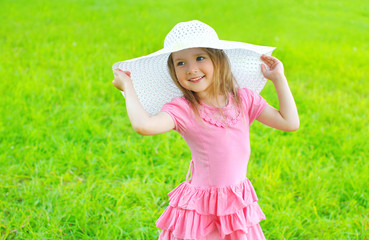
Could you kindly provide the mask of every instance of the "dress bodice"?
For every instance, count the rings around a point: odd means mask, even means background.
[[[217,187],[235,184],[240,182],[245,179],[250,152],[249,131],[249,127],[251,123],[265,106],[266,102],[261,96],[248,89],[240,89],[241,105],[239,108],[235,103],[234,96],[229,96],[228,105],[222,108],[223,115],[218,108],[213,107],[203,104],[199,106],[200,119],[195,115],[185,97],[175,99],[171,104],[164,105],[163,110],[169,113],[175,121],[176,125],[175,130],[180,133],[188,145],[191,151],[193,167],[191,182],[194,186],[213,186]]]

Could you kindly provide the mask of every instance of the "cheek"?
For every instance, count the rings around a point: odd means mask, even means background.
[[[175,73],[178,80],[181,81],[183,78],[183,72],[180,70],[176,70]]]
[[[210,67],[208,68],[210,72],[211,71],[213,75],[214,69],[214,68],[212,64],[208,66]]]
[[[187,83],[180,79],[178,79],[178,81],[179,85],[186,89],[188,89],[188,87]]]

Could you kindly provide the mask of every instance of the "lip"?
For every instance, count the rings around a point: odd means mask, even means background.
[[[200,77],[196,77],[189,79],[190,82],[195,83],[196,83],[202,80],[205,76],[206,75],[204,75]]]

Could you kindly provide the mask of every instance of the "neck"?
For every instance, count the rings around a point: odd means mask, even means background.
[[[228,100],[225,95],[219,95],[215,98],[211,98],[210,96],[206,95],[199,95],[200,101],[207,105],[214,107],[219,107],[221,108],[227,106],[228,102]]]

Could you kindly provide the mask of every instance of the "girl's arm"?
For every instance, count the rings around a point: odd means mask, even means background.
[[[299,127],[299,118],[295,102],[291,92],[289,88],[287,80],[284,74],[284,70],[282,62],[275,58],[267,55],[262,55],[261,58],[268,66],[269,70],[262,64],[261,68],[264,76],[272,81],[276,89],[279,101],[279,111],[273,107],[267,105],[262,112],[256,119],[262,123],[269,126],[280,130],[287,131],[296,131]]]
[[[113,71],[115,78],[113,81],[114,86],[125,93],[126,107],[129,119],[134,130],[138,133],[142,135],[153,135],[163,133],[172,130],[175,126],[174,120],[172,118],[168,113],[164,112],[160,112],[153,116],[146,112],[139,101],[131,80],[129,72],[125,72],[119,69],[116,69]]]

